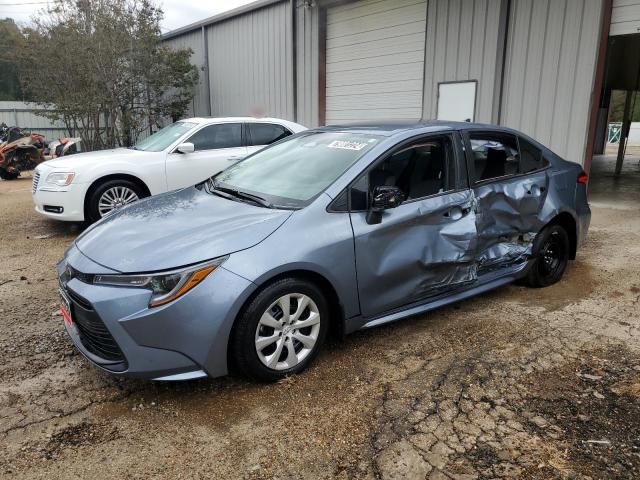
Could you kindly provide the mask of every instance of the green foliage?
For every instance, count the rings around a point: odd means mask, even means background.
[[[98,149],[133,144],[143,131],[155,130],[170,119],[182,116],[191,100],[198,77],[197,69],[189,63],[191,53],[190,49],[171,50],[162,44],[159,25],[163,12],[148,0],[58,0],[46,13],[35,18],[33,28],[23,30],[24,44],[19,56],[20,74],[24,90],[51,111],[44,114],[52,119],[64,121],[70,131],[79,133],[88,148]]]
[[[623,118],[626,94],[626,91],[615,90],[612,91],[609,114],[611,122],[622,122]],[[631,101],[631,108],[634,109],[631,117],[633,122],[640,122],[640,92],[634,92]],[[634,106],[634,96],[635,94],[635,109]]]
[[[0,101],[13,100],[22,100],[23,98],[18,76],[18,68],[15,62],[14,55],[15,51],[19,49],[22,38],[19,29],[12,19],[9,18],[0,20]]]

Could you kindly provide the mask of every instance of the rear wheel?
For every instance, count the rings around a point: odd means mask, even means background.
[[[559,225],[551,225],[543,229],[536,237],[534,241],[533,249],[535,260],[524,280],[525,284],[531,287],[537,288],[549,286],[559,281],[562,277],[567,266],[569,259],[570,245],[568,235],[565,229]]]
[[[89,221],[93,223],[112,211],[134,202],[146,196],[142,188],[137,184],[129,180],[119,179],[115,179],[104,182],[94,189],[90,195],[87,212]]]
[[[20,174],[19,170],[8,171],[0,166],[0,178],[4,180],[13,180],[17,178]]]
[[[318,353],[325,338],[329,320],[327,303],[321,290],[310,282],[293,278],[284,278],[268,286],[255,297],[237,320],[232,337],[231,354],[235,365],[246,375],[262,381],[273,381],[304,370],[313,360]]]

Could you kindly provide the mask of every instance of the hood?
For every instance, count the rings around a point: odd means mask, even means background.
[[[122,148],[104,150],[75,154],[61,157],[43,162],[41,165],[49,168],[66,169],[72,169],[80,166],[89,165],[95,162],[102,162],[106,159],[112,160],[121,158],[136,157],[143,157],[155,152],[146,152],[132,149]]]
[[[222,198],[208,192],[199,185],[145,199],[108,215],[76,239],[76,246],[87,257],[105,267],[125,273],[138,273],[165,270],[192,264],[246,249],[262,241],[280,226],[291,215],[292,211],[270,209]]]

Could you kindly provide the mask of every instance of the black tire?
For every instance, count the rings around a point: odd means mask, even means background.
[[[530,287],[537,288],[547,287],[559,281],[562,277],[569,261],[570,244],[568,234],[562,226],[558,225],[552,225],[544,228],[536,237],[533,244],[533,249],[534,261],[523,280],[524,284]]]
[[[20,172],[16,170],[10,172],[5,169],[1,167],[0,168],[0,178],[4,180],[14,180],[18,178],[20,174]]]
[[[108,180],[93,188],[89,195],[86,212],[86,218],[91,224],[103,218],[99,210],[99,201],[102,195],[108,190],[115,187],[125,187],[131,190],[141,199],[147,196],[145,190],[136,183],[125,179],[114,179],[112,180]]]
[[[249,302],[237,319],[232,333],[230,345],[230,359],[233,365],[244,375],[260,381],[273,382],[306,369],[318,354],[326,337],[329,324],[329,310],[327,302],[321,290],[315,284],[301,279],[291,278],[285,278],[276,281],[265,288]],[[312,300],[319,314],[319,328],[315,342],[309,353],[300,361],[291,368],[280,367],[281,369],[270,368],[260,359],[256,342],[260,320],[272,304],[285,295],[295,296],[295,294],[305,295]],[[280,351],[280,358],[286,361],[287,351],[286,342]],[[305,319],[305,313],[308,319],[311,315],[307,309],[300,317]],[[291,339],[296,343],[295,348],[304,347],[299,341]],[[265,335],[278,335],[275,329]],[[299,331],[307,335],[310,330],[302,329]],[[293,338],[297,330],[293,330],[291,334]],[[276,313],[276,317],[278,305],[275,305]],[[295,305],[293,299],[291,305]],[[277,348],[274,343],[274,350]]]

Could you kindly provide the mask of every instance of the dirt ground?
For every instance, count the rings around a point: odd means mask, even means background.
[[[613,185],[607,163],[594,181],[593,214],[589,240],[558,285],[539,291],[513,285],[437,311],[332,342],[309,371],[273,385],[256,384],[234,377],[169,384],[114,379],[92,367],[72,348],[57,313],[55,264],[81,227],[44,220],[32,210],[29,178],[0,183],[0,464],[0,478],[398,478],[463,479],[508,477],[527,478],[640,478],[640,203],[640,169],[635,162],[625,167],[634,183]],[[618,196],[610,196],[608,189],[615,188]]]

